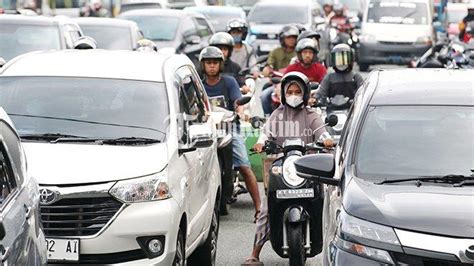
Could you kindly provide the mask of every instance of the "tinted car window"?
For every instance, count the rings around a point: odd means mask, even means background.
[[[425,3],[398,2],[394,1],[384,1],[380,2],[370,2],[368,11],[367,22],[372,23],[400,24],[428,24],[428,20],[427,7]]]
[[[191,18],[187,17],[183,19],[182,28],[183,36],[190,36],[197,35],[197,32],[195,24]]]
[[[201,37],[206,37],[211,35],[212,33],[212,32],[208,24],[204,19],[200,18],[196,18],[197,23],[198,35]]]
[[[54,49],[59,50],[61,47],[59,31],[58,27],[54,26],[47,26],[43,25],[39,26],[33,25],[9,24],[2,24],[0,26],[0,57],[1,57],[8,61],[21,54],[39,50],[49,50]]]
[[[273,6],[265,5],[257,5],[250,13],[248,19],[249,22],[257,23],[262,24],[280,24],[297,23],[306,24],[308,21],[309,13],[308,15],[309,10],[307,6],[278,5]]]
[[[166,91],[164,83],[126,80],[84,78],[41,77],[28,77],[24,78],[0,78],[0,104],[11,117],[20,136],[27,134],[35,134],[56,133],[81,136],[91,138],[143,137],[164,140],[169,110]]]
[[[3,207],[3,204],[7,199],[10,193],[16,188],[16,184],[11,166],[11,162],[6,151],[4,144],[0,142],[0,207]]]
[[[97,48],[101,49],[120,50],[133,50],[131,32],[129,28],[121,27],[115,27],[99,25],[81,25],[81,28],[84,34],[93,38],[97,43]]]
[[[454,174],[470,175],[474,164],[474,111],[473,107],[420,106],[419,107],[403,106],[398,107],[380,106],[371,108],[366,118],[358,141],[356,159],[357,175],[363,178],[380,181],[381,179]]]
[[[120,18],[122,18],[130,20],[136,22],[142,31],[145,38],[156,41],[171,41],[175,39],[179,24],[179,19],[175,17],[157,16],[124,16]]]
[[[176,78],[178,79],[179,88],[180,111],[192,116],[195,117],[198,122],[203,122],[206,112],[206,104],[202,101],[203,95],[200,94],[202,93],[197,87],[196,82],[190,70],[186,65],[178,70],[176,74]]]

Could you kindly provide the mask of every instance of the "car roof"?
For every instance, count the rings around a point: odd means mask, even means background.
[[[11,76],[52,76],[75,77],[86,77],[151,81],[164,82],[163,72],[164,62],[173,57],[172,62],[183,62],[183,64],[192,64],[190,60],[184,55],[169,55],[152,52],[143,52],[119,50],[119,51],[95,49],[87,50],[71,50],[33,52],[15,58],[7,63],[4,67],[0,69],[0,77]]]
[[[189,12],[184,10],[166,9],[135,9],[137,10],[132,10],[121,13],[119,17],[134,16],[160,16],[179,17],[183,17],[188,16],[191,14],[204,17],[201,14],[193,12]]]
[[[399,70],[378,71],[378,77],[377,86],[371,100],[370,105],[461,105],[474,106],[474,70],[458,70],[436,69],[403,69]]]
[[[0,17],[0,24],[7,23],[12,24],[12,23],[16,24],[35,25],[56,25],[63,19],[61,18],[56,18],[40,16],[30,16],[18,15],[6,14],[2,14]]]
[[[87,17],[79,17],[81,18],[76,18],[72,20],[79,24],[79,26],[84,25],[106,26],[125,27],[131,27],[135,25],[136,25],[136,23],[132,21],[123,19],[115,18],[107,18]]]

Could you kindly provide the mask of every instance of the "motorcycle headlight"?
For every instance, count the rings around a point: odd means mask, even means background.
[[[161,173],[148,176],[126,180],[117,182],[110,190],[109,192],[112,196],[121,201],[125,203],[133,203],[151,201],[167,199],[171,197],[165,174]]]
[[[298,156],[290,156],[285,159],[283,166],[283,177],[286,183],[292,187],[296,187],[304,183],[305,179],[302,178],[297,175],[294,163],[294,162],[301,157]]]

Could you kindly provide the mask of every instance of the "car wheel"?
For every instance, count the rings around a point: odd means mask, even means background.
[[[179,229],[177,237],[176,246],[176,252],[175,257],[173,262],[173,266],[184,266],[186,265],[185,260],[186,262],[185,251],[185,245],[184,236],[181,229]]]
[[[194,252],[189,259],[188,265],[213,266],[215,265],[217,252],[217,245],[219,226],[219,212],[217,202],[214,208],[211,224],[210,227],[209,234],[204,244],[197,248]]]

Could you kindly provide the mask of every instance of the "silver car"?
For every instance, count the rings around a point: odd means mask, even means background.
[[[38,185],[35,180],[27,174],[26,159],[20,140],[7,114],[0,107],[0,265],[42,265],[46,264],[46,244],[44,235],[39,222],[39,198]]]

